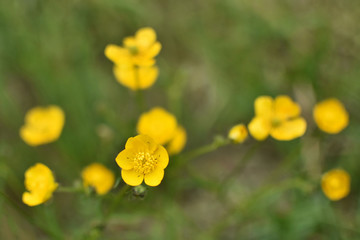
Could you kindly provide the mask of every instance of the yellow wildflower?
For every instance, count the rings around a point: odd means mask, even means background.
[[[21,137],[28,145],[32,146],[36,146],[52,142],[58,139],[62,131],[64,125],[65,119],[64,113],[60,107],[52,105],[47,107],[36,107],[28,111],[25,117],[25,124],[21,127],[20,132]]]
[[[175,116],[160,107],[156,107],[147,112],[142,114],[139,119],[137,125],[137,132],[140,134],[147,135],[154,139],[157,143],[162,145],[170,141],[174,137],[177,127],[177,121]]]
[[[119,65],[114,67],[114,74],[118,82],[134,91],[136,90],[149,88],[153,85],[156,80],[158,76],[158,67],[154,66],[150,66],[140,67],[123,65],[121,66]]]
[[[248,136],[248,132],[246,126],[243,124],[238,124],[231,128],[228,134],[228,138],[235,142],[236,143],[240,143],[244,142],[247,138]]]
[[[181,152],[184,147],[186,143],[187,137],[186,131],[182,126],[178,126],[175,132],[174,136],[167,145],[167,150],[170,155],[173,155],[178,153]]]
[[[330,98],[319,103],[314,107],[313,112],[313,116],[316,123],[321,130],[327,133],[332,134],[336,134],[343,130],[344,128],[348,126],[349,120],[349,116],[343,104],[338,100],[334,98]]]
[[[253,118],[248,126],[250,134],[257,140],[265,140],[270,134],[274,139],[285,141],[294,139],[301,136],[305,133],[306,129],[306,122],[300,115],[301,109],[299,105],[291,100],[288,96],[277,96],[274,101],[270,96],[259,96],[255,101],[255,117]]]
[[[115,177],[112,171],[111,171],[101,164],[97,163],[92,163],[83,169],[82,173],[81,173],[83,181],[83,185],[86,187],[90,186],[94,188],[97,194],[101,195],[105,194],[110,191],[113,186],[115,181]]]
[[[22,197],[22,201],[26,204],[30,206],[35,206],[41,204],[45,202],[52,197],[52,193],[55,191],[58,186],[51,171],[48,167],[40,163],[38,163],[28,169],[25,173],[25,186],[28,191],[23,193]]]
[[[151,66],[155,64],[154,56],[155,58],[161,50],[161,44],[156,41],[156,34],[153,28],[145,27],[147,28],[142,28],[137,31],[134,37],[126,37],[123,41],[123,47],[111,44],[106,47],[105,52],[106,57],[112,61],[119,66],[124,65]]]
[[[167,166],[169,161],[169,157],[167,152],[165,148],[154,141],[151,137],[144,135],[138,135],[138,136],[129,138],[126,143],[124,150],[120,152],[116,158],[116,161],[120,168],[122,168],[121,173],[123,179],[128,185],[135,186],[140,185],[144,180],[147,185],[152,186],[156,186],[160,184],[164,176],[164,170]]]
[[[330,200],[335,201],[339,200],[345,197],[349,194],[350,190],[350,178],[349,174],[345,171],[341,169],[334,169],[322,175],[321,186],[324,193]]]

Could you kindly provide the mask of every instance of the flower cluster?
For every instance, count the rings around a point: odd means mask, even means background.
[[[161,44],[156,39],[156,32],[151,28],[141,28],[136,33],[134,37],[126,37],[123,41],[123,47],[112,44],[106,46],[105,53],[106,57],[114,63],[114,74],[118,82],[132,90],[146,89],[152,86],[156,80],[159,72],[158,68],[155,64],[156,62],[154,58],[157,56],[161,49]]]

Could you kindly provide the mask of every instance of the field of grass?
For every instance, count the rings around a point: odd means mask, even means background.
[[[335,1],[285,0],[196,0],[192,1],[158,0],[65,0],[61,1],[23,0],[4,1],[0,2],[0,239],[236,239],[295,240],[360,239],[360,27],[360,2],[352,0]],[[114,157],[123,149],[128,138],[136,135],[136,123],[140,114],[155,106],[161,106],[174,114],[187,131],[187,143],[182,153],[172,157],[161,184],[156,187],[148,187],[143,195],[130,190],[126,191],[105,223],[103,216],[124,185]],[[197,149],[212,143],[215,136],[226,136],[232,126],[239,123],[248,124],[254,115],[254,100],[260,95],[288,95],[299,103],[308,126],[305,135],[295,140],[283,142],[270,138],[260,142],[250,137],[242,144],[225,146],[205,154],[198,155]],[[144,109],[138,108],[136,93],[119,84],[112,73],[113,64],[104,56],[104,48],[111,43],[121,45],[124,37],[132,35],[141,27],[153,27],[163,47],[156,61],[161,73],[153,87],[143,91]],[[52,170],[61,186],[81,186],[81,169],[93,162],[102,163],[115,173],[118,184],[111,192],[103,196],[78,192],[56,192],[48,202],[35,207],[26,206],[20,199],[24,191],[24,171],[37,162],[42,162]],[[60,105],[67,116],[61,138],[52,143],[36,147],[29,146],[18,136],[26,113],[32,106]],[[313,120],[312,109],[317,102],[330,97],[338,98],[345,105],[350,117],[349,126],[339,134],[330,135],[320,131]],[[320,178],[324,172],[337,167],[345,169],[351,175],[351,193],[341,201],[329,201],[321,190]],[[195,156],[186,162],[188,156]]]

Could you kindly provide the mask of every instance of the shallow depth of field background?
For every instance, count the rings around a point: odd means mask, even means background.
[[[289,95],[300,103],[308,123],[308,131],[304,137],[288,142],[280,142],[270,139],[261,144],[242,172],[227,182],[226,190],[219,197],[211,188],[219,183],[255,142],[251,137],[244,145],[228,146],[193,160],[180,171],[176,178],[171,177],[171,164],[177,158],[170,158],[169,169],[159,187],[149,189],[144,199],[128,196],[117,209],[99,239],[356,239],[360,239],[360,58],[360,2],[351,0],[335,1],[230,0],[158,1],[142,0],[77,0],[51,1],[29,0],[0,1],[0,192],[0,239],[97,239],[100,233],[92,229],[111,193],[103,198],[81,194],[58,193],[46,204],[31,208],[21,202],[25,169],[37,162],[42,162],[55,172],[57,182],[66,187],[79,180],[82,168],[91,162],[101,162],[113,170],[119,177],[120,172],[114,160],[117,153],[122,150],[128,137],[136,135],[135,124],[140,113],[136,107],[135,94],[115,81],[112,71],[113,64],[104,56],[104,47],[110,43],[121,44],[124,37],[134,34],[137,29],[148,26],[154,28],[163,47],[157,59],[160,75],[154,86],[144,91],[147,107],[161,106],[175,114],[188,133],[188,140],[185,152],[211,142],[216,134],[226,135],[231,126],[241,122],[248,123],[253,115],[253,100],[260,95]],[[57,104],[65,110],[66,122],[60,139],[56,142],[35,148],[27,146],[20,138],[18,132],[27,110],[35,106]],[[312,119],[312,108],[316,101],[335,96],[344,103],[350,115],[350,125],[338,135],[328,135],[317,130]],[[321,191],[318,179],[321,174],[334,167],[343,167],[352,177],[351,194],[340,202],[330,202]],[[279,187],[285,180],[299,177],[314,182],[311,188]]]

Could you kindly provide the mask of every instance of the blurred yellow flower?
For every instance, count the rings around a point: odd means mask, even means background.
[[[349,174],[345,171],[341,169],[334,169],[322,175],[321,186],[324,193],[330,200],[335,201],[339,200],[345,197],[349,194],[350,190],[350,178]]]
[[[155,107],[149,111],[142,114],[139,118],[137,125],[137,130],[138,134],[148,135],[155,140],[158,144],[162,145],[170,141],[174,137],[177,127],[177,121],[175,116],[160,107]]]
[[[84,187],[88,187],[90,186],[94,188],[97,194],[102,195],[103,195],[110,191],[113,186],[115,181],[115,177],[112,171],[111,171],[101,164],[97,163],[93,163],[84,168],[81,174],[83,182]]]
[[[123,41],[123,47],[112,44],[107,45],[105,50],[105,54],[107,58],[114,62],[117,66],[124,65],[151,66],[155,64],[154,56],[155,58],[161,50],[161,45],[156,39],[156,34],[153,28],[146,27],[140,29],[136,32],[134,37],[126,37]]]
[[[36,146],[52,142],[58,139],[62,131],[64,124],[65,120],[65,116],[63,111],[60,107],[53,105],[46,107],[36,107],[28,111],[25,117],[25,124],[21,127],[20,132],[21,137],[28,145],[32,146]]]
[[[146,89],[152,86],[157,79],[159,70],[155,65],[155,58],[161,50],[161,44],[156,41],[156,32],[151,28],[141,28],[136,33],[134,37],[126,37],[123,41],[123,47],[111,44],[106,47],[105,52],[106,57],[115,63],[114,72],[117,81],[132,90]]]
[[[25,173],[25,186],[28,191],[23,193],[22,197],[22,201],[29,206],[35,206],[41,204],[45,202],[52,197],[52,193],[55,191],[58,186],[51,171],[48,167],[40,163],[38,163],[28,169]]]
[[[313,116],[316,123],[321,130],[327,133],[332,134],[336,134],[343,130],[344,128],[348,126],[349,120],[349,115],[344,106],[339,100],[334,98],[330,98],[323,101],[315,105],[313,112]]]
[[[169,157],[167,152],[165,148],[154,141],[151,137],[144,135],[138,135],[138,136],[129,138],[126,143],[124,150],[120,152],[116,158],[116,161],[120,168],[122,168],[121,173],[123,179],[128,185],[132,186],[136,186],[141,184],[144,180],[147,185],[152,186],[156,186],[160,184],[164,176],[164,170],[167,166],[169,161]]]
[[[154,66],[149,66],[141,67],[122,65],[124,66],[114,66],[114,74],[118,82],[134,91],[136,90],[149,88],[153,85],[156,80],[158,76],[158,67]]]
[[[296,103],[292,101],[290,97],[281,95],[283,96],[277,96],[274,101],[270,96],[262,96],[258,97],[255,101],[255,117],[253,118],[248,126],[250,134],[257,140],[264,140],[270,135],[275,139],[285,141],[294,139],[301,136],[305,134],[306,128],[306,121],[300,116],[301,110],[300,106]]]
[[[178,126],[175,132],[174,136],[167,145],[167,147],[166,147],[169,154],[172,155],[176,154],[182,151],[185,146],[187,138],[186,130],[181,126]]]
[[[247,138],[248,136],[248,132],[246,126],[243,124],[240,124],[233,126],[230,130],[228,134],[228,138],[235,142],[236,143],[240,143],[244,142]]]

